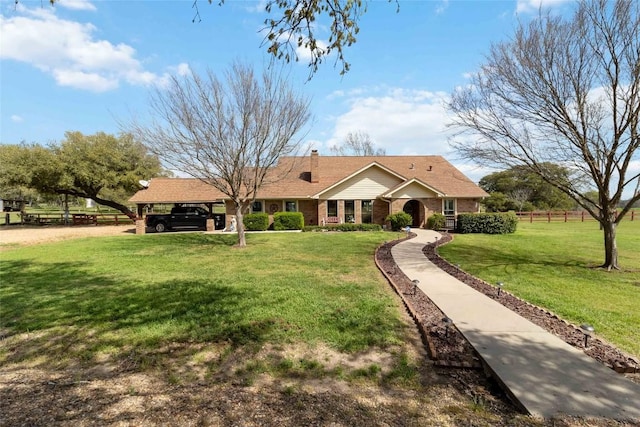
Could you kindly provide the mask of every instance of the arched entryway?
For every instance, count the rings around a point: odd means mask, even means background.
[[[412,216],[413,220],[412,223],[412,227],[418,227],[421,225],[421,221],[422,203],[417,200],[410,200],[404,204],[403,211],[407,213]]]

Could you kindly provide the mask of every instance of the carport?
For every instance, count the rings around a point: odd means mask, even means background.
[[[154,178],[148,182],[140,182],[144,187],[128,200],[136,205],[136,234],[145,234],[145,215],[153,206],[162,204],[171,205],[204,205],[210,213],[207,222],[207,231],[224,228],[226,224],[224,219],[217,224],[214,220],[214,204],[224,204],[224,195],[213,187],[197,179]]]

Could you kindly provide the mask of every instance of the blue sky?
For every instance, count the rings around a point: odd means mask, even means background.
[[[61,0],[52,8],[46,0],[0,1],[0,84],[0,143],[34,142],[43,143],[63,140],[65,131],[77,130],[89,134],[100,131],[119,133],[118,121],[146,112],[150,86],[163,83],[167,76],[190,68],[199,73],[207,69],[222,73],[237,58],[261,69],[270,58],[261,44],[263,37],[260,32],[265,18],[264,2],[227,0],[223,6],[198,0],[201,21],[194,23],[193,1]],[[348,132],[361,131],[368,133],[376,145],[391,155],[418,154],[439,154],[445,156],[475,181],[486,173],[473,165],[458,162],[449,147],[446,124],[449,119],[443,103],[455,87],[465,84],[468,73],[476,71],[492,43],[509,38],[518,20],[534,18],[542,0],[478,1],[401,1],[398,5],[384,1],[371,1],[361,21],[357,44],[344,52],[352,70],[342,77],[333,65],[335,58],[329,58],[314,77],[307,82],[309,71],[304,55],[290,68],[291,82],[310,98],[313,122],[305,141],[322,154],[330,154],[329,148],[341,142]],[[563,0],[544,0],[542,5],[560,13],[570,10],[574,4]],[[322,40],[329,37],[321,24],[317,34]]]

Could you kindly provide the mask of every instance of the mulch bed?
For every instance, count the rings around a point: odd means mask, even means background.
[[[376,253],[376,262],[403,300],[420,331],[430,356],[436,366],[459,368],[481,368],[480,360],[473,348],[454,326],[447,327],[444,320],[445,316],[433,302],[419,289],[414,289],[413,283],[396,265],[391,254],[391,248],[403,239],[383,244]],[[428,244],[422,249],[425,256],[437,266],[457,279],[498,302],[532,322],[559,337],[572,346],[583,349],[587,355],[620,373],[640,374],[640,362],[611,345],[595,337],[588,338],[588,347],[584,349],[584,334],[581,329],[561,319],[557,315],[526,302],[503,290],[498,297],[497,288],[465,272],[437,255],[437,247],[447,243],[453,238],[447,232],[438,242]]]

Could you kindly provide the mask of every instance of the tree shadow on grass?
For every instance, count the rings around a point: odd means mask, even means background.
[[[227,342],[234,346],[264,341],[276,323],[278,319],[249,319],[245,314],[251,301],[256,299],[255,291],[249,288],[237,289],[213,277],[207,281],[119,282],[105,275],[88,273],[81,262],[41,263],[34,260],[4,261],[2,271],[3,278],[0,296],[2,311],[0,322],[0,337],[5,341],[14,335],[27,334],[23,339],[12,339],[3,357],[5,363],[32,359],[41,364],[51,363],[62,357],[90,360],[105,349],[115,355],[130,352],[132,348],[149,349],[171,342]]]

